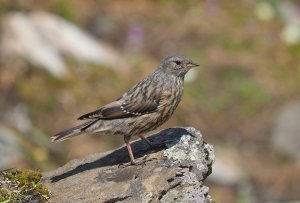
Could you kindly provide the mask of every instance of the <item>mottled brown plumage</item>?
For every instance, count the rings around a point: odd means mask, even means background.
[[[137,135],[150,144],[143,136],[143,134],[158,127],[168,120],[171,116],[180,102],[183,92],[183,83],[185,74],[193,67],[198,66],[198,64],[184,56],[173,56],[165,58],[160,65],[155,71],[124,94],[118,99],[104,106],[97,110],[79,117],[78,119],[81,120],[89,119],[88,122],[64,131],[57,134],[52,137],[52,141],[58,142],[83,133],[94,134],[104,134],[123,135],[125,143],[126,143],[132,164],[136,164],[129,142],[131,137]]]

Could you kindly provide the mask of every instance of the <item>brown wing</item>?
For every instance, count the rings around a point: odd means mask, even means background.
[[[108,119],[106,120],[114,119],[131,117],[138,116],[154,112],[157,108],[159,104],[159,100],[157,96],[158,95],[152,95],[152,97],[146,100],[145,100],[141,97],[134,98],[125,100],[127,99],[121,98],[121,99],[108,104],[97,110],[79,117],[78,119],[80,120],[87,119],[99,118],[100,119]]]

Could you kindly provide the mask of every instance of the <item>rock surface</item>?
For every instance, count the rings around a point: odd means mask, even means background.
[[[16,132],[2,125],[0,125],[0,170],[3,169],[7,168],[7,166],[9,166],[17,160],[21,158],[22,156],[21,152],[21,148],[18,143],[17,138]]]
[[[275,123],[272,134],[271,141],[272,147],[280,153],[290,158],[295,160],[300,161],[300,136],[299,138],[300,127],[299,123],[300,117],[300,100],[287,104],[281,109],[275,119]]]
[[[120,202],[190,202],[205,203],[212,202],[211,198],[208,194],[209,188],[203,185],[203,182],[211,172],[211,167],[214,161],[214,151],[212,146],[204,142],[201,133],[193,128],[190,127],[186,128],[173,128],[167,129],[149,137],[149,140],[156,144],[165,143],[152,149],[151,149],[140,140],[132,143],[133,150],[136,157],[140,158],[148,155],[144,164],[134,166],[128,165],[129,157],[125,146],[114,151],[90,155],[84,158],[73,160],[68,163],[64,166],[54,171],[43,173],[43,182],[52,194],[50,201],[57,202],[103,202],[107,203]]]

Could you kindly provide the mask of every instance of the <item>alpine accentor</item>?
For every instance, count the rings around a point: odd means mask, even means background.
[[[130,157],[132,164],[136,164],[130,144],[131,137],[137,135],[149,144],[152,144],[142,135],[147,132],[155,129],[161,125],[169,119],[180,102],[183,92],[183,84],[185,75],[191,68],[199,65],[190,59],[184,56],[172,56],[164,59],[156,70],[143,80],[135,85],[128,91],[115,101],[108,104],[95,111],[84,115],[78,118],[80,120],[88,119],[89,121],[83,124],[58,133],[52,137],[52,141],[58,142],[83,133],[94,134],[98,134],[123,135]]]

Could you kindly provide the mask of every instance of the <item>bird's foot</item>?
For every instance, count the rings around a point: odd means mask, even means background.
[[[147,159],[149,156],[150,155],[144,155],[143,157],[139,159],[135,159],[131,160],[131,164],[134,165],[142,165],[146,163]]]
[[[123,163],[119,165],[120,168],[124,168],[130,166],[144,165],[146,162],[149,155],[144,155],[142,158],[138,159],[134,159],[127,163]]]
[[[135,166],[140,165],[144,165],[146,161],[147,160],[136,159],[138,160],[134,160],[129,163],[132,165],[137,165]]]

